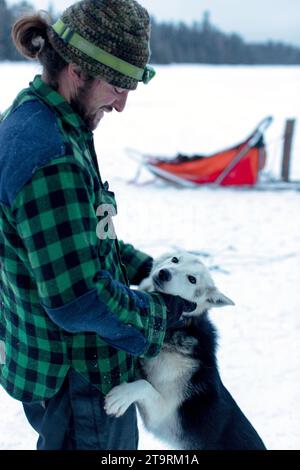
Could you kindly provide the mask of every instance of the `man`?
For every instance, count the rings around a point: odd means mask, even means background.
[[[130,90],[136,89],[138,82],[147,83],[155,73],[147,64],[149,57],[149,15],[135,0],[85,0],[69,7],[52,27],[41,15],[28,16],[17,21],[13,29],[13,39],[18,50],[27,58],[37,58],[43,66],[42,76],[36,76],[28,88],[20,92],[0,125],[0,192],[1,302],[0,341],[1,357],[0,374],[1,384],[11,396],[22,401],[27,418],[39,435],[37,449],[136,449],[138,442],[135,408],[130,408],[123,418],[116,419],[106,416],[103,407],[103,397],[115,385],[135,379],[138,374],[138,357],[150,358],[159,353],[167,327],[178,320],[183,312],[196,307],[180,298],[156,293],[151,294],[130,290],[130,284],[138,284],[148,273],[152,263],[151,257],[116,239],[110,216],[116,213],[115,199],[107,184],[102,182],[93,143],[93,131],[107,112],[124,110]]]

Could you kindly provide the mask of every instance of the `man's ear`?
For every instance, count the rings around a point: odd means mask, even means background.
[[[235,305],[233,301],[220,292],[217,288],[212,288],[208,290],[207,299],[207,303],[212,307],[222,307],[230,305]]]
[[[77,88],[83,85],[85,76],[80,69],[81,68],[77,65],[73,63],[69,63],[68,66],[68,74],[72,82]]]

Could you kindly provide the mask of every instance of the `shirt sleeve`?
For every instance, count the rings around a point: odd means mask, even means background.
[[[101,241],[97,238],[96,229],[98,221],[93,204],[93,188],[88,175],[77,163],[56,160],[35,172],[31,179],[16,196],[12,209],[18,235],[22,239],[28,268],[36,282],[40,302],[49,316],[58,326],[72,333],[85,332],[95,332],[110,344],[129,353],[143,357],[151,357],[158,354],[164,339],[166,324],[166,307],[159,294],[134,291],[111,277],[111,273],[101,267],[96,248]]]
[[[149,276],[153,263],[153,258],[147,254],[133,247],[133,245],[122,242],[124,241],[119,241],[120,252],[122,261],[126,268],[128,278],[131,285],[139,285],[142,281],[144,279]]]

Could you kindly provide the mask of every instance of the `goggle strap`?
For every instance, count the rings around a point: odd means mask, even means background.
[[[99,47],[91,43],[70,28],[60,19],[52,26],[54,30],[64,41],[96,61],[111,68],[116,71],[135,80],[140,81],[146,84],[154,77],[156,73],[152,66],[148,65],[143,69],[133,65],[105,51]]]

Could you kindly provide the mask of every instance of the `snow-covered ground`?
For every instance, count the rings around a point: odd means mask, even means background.
[[[173,156],[176,152],[195,153],[210,153],[243,140],[263,117],[273,115],[274,122],[266,134],[269,154],[267,170],[278,177],[285,118],[296,118],[300,121],[300,67],[243,67],[172,66],[157,68],[157,77],[146,87],[142,85],[131,95],[125,113],[107,116],[95,134],[96,147],[103,178],[109,180],[111,189],[117,193],[118,215],[115,220],[118,236],[155,255],[176,247],[199,251],[207,255],[202,259],[208,264],[219,288],[237,303],[235,307],[212,311],[211,317],[218,327],[220,337],[218,358],[222,377],[225,384],[264,440],[269,449],[300,449],[300,412],[299,397],[300,375],[300,214],[299,210],[300,192],[259,192],[254,190],[214,189],[181,190],[165,185],[134,186],[127,183],[136,172],[136,163],[127,157],[125,147],[133,147],[146,152]],[[20,404],[0,389],[0,449],[34,449],[36,436],[24,419]],[[1,92],[0,97],[0,111],[7,107],[19,89],[25,85],[39,69],[35,65],[2,63],[0,67]],[[300,180],[300,130],[298,125],[294,144],[292,177]],[[161,449],[166,447],[141,428],[140,449]]]

